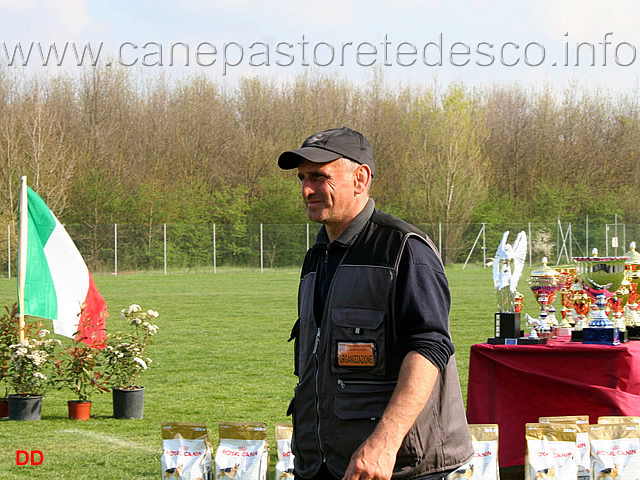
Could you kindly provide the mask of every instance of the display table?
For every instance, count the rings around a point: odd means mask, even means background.
[[[560,337],[545,345],[517,346],[478,344],[471,347],[470,356],[467,404],[467,419],[470,424],[494,423],[499,425],[499,459],[501,467],[524,465],[525,443],[525,424],[537,422],[540,416],[589,415],[590,423],[597,423],[597,417],[612,415],[627,415],[640,416],[640,341],[633,341],[616,346],[586,345],[570,342],[570,337]]]

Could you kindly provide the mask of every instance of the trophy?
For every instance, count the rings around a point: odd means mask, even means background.
[[[547,257],[543,257],[542,261],[543,265],[531,273],[528,279],[529,287],[534,294],[540,307],[539,320],[541,325],[547,324],[550,329],[554,327],[549,321],[549,308],[553,303],[555,299],[557,291],[564,286],[561,282],[561,277],[560,273],[547,265],[548,261]]]
[[[590,309],[590,298],[584,291],[582,288],[581,282],[577,282],[572,288],[572,295],[573,311],[575,311],[575,323],[571,334],[572,338],[572,342],[582,342],[583,329],[588,326],[587,319]]]
[[[627,335],[626,331],[625,312],[628,302],[630,294],[630,286],[631,284],[625,275],[620,287],[614,294],[613,296],[608,299],[607,304],[608,307],[612,313],[612,320],[615,326],[619,328],[621,335]]]
[[[522,309],[523,296],[517,291],[517,284],[522,273],[525,261],[527,248],[527,240],[526,233],[522,230],[518,235],[513,245],[507,243],[509,231],[505,231],[496,253],[493,268],[493,275],[498,311],[495,315],[495,336],[487,340],[493,344],[519,344],[518,339],[521,335],[520,313]]]
[[[592,301],[592,315],[590,319],[589,326],[583,329],[583,344],[605,344],[614,345],[620,343],[621,336],[619,327],[610,320],[605,310],[609,299],[614,296],[624,280],[625,262],[629,257],[598,257],[598,250],[594,248],[591,257],[574,257],[578,267],[577,274],[583,286],[584,291]]]
[[[640,297],[638,290],[640,283],[640,253],[636,251],[636,242],[631,242],[630,247],[630,251],[624,254],[628,259],[625,263],[625,278],[629,283],[628,287],[629,291],[628,301],[625,310],[625,322],[627,326],[628,334],[629,338],[635,340],[640,339],[640,316],[638,312],[638,301]]]
[[[573,287],[577,277],[577,270],[576,265],[564,265],[555,268],[560,271],[560,282],[563,285],[559,291],[559,293],[561,300],[561,318],[560,322],[561,334],[569,335],[571,327],[575,324],[575,320],[573,318]]]

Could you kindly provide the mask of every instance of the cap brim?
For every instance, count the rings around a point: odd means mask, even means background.
[[[288,151],[281,154],[278,160],[278,164],[281,169],[293,169],[298,167],[300,160],[307,160],[314,163],[326,163],[343,157],[340,154],[320,148],[314,147],[305,147]]]

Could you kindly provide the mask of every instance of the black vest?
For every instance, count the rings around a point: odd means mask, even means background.
[[[299,378],[292,407],[294,430],[293,445],[296,473],[304,478],[314,476],[324,460],[334,476],[342,477],[354,451],[373,432],[395,388],[402,360],[396,346],[396,334],[393,321],[395,286],[398,264],[407,240],[411,235],[422,239],[435,251],[435,247],[425,235],[399,219],[376,210],[346,253],[337,269],[330,287],[320,328],[316,327],[313,304],[316,270],[324,255],[317,249],[310,249],[304,261],[299,290],[299,319],[292,334],[295,339],[295,370]],[[407,436],[399,452],[393,478],[408,478],[454,468],[470,460],[472,450],[454,356],[438,378],[429,401]],[[338,361],[339,355],[345,345],[363,346],[365,366]]]

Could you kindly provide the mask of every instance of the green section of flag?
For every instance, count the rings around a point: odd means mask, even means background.
[[[24,297],[25,301],[24,314],[56,320],[58,309],[56,292],[44,248],[56,225],[55,218],[45,203],[34,191],[27,187],[28,211],[27,264],[26,269]]]

